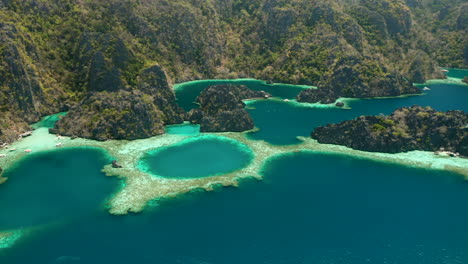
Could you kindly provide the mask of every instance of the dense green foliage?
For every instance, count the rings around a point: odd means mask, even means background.
[[[388,75],[420,82],[428,78],[437,77],[437,65],[462,68],[468,67],[468,59],[466,3],[461,0],[331,0],[255,0],[249,1],[233,0],[4,0],[0,2],[0,125],[0,140],[12,141],[16,134],[27,129],[27,124],[38,120],[42,115],[69,109],[75,109],[92,93],[106,91],[115,92],[139,89],[139,76],[147,68],[157,65],[163,69],[170,83],[196,79],[250,77],[285,83],[313,84],[328,89],[334,85],[338,71],[349,66],[339,62],[357,60],[353,78],[362,79],[367,88],[378,91],[378,85],[367,80],[376,78],[389,83]],[[336,96],[358,94],[350,83],[344,83],[346,90]],[[151,92],[149,96],[166,98],[166,96]],[[401,87],[396,87],[398,91],[405,92]],[[383,94],[376,91],[368,94]]]

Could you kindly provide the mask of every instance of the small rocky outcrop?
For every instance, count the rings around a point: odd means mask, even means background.
[[[115,168],[122,168],[124,167],[120,164],[119,164],[117,160],[113,160],[111,164],[112,167]]]
[[[462,111],[437,112],[429,107],[414,106],[401,108],[396,110],[389,116],[362,116],[356,119],[336,124],[331,124],[316,128],[310,136],[322,143],[343,145],[355,149],[374,152],[396,153],[415,150],[436,151],[442,148],[448,151],[455,152],[459,152],[461,155],[468,156],[468,114]]]
[[[203,132],[240,132],[252,129],[255,127],[252,119],[246,110],[244,109],[245,105],[241,100],[252,98],[264,98],[270,95],[263,91],[253,91],[242,85],[215,85],[207,88],[200,94],[196,101],[200,106],[200,108],[191,110],[188,114],[188,119],[190,122],[200,124],[201,130]]]
[[[311,103],[315,103],[330,104],[335,102],[340,96],[336,95],[334,91],[324,89],[320,89],[310,88],[311,89],[306,89],[300,92],[296,98],[298,102]]]

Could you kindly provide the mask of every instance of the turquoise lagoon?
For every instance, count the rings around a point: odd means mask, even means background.
[[[444,74],[449,78],[462,79],[467,76],[468,76],[468,70],[466,69],[459,69],[451,68],[447,68],[445,69],[449,71]]]
[[[295,263],[407,263],[468,263],[468,211],[466,207],[468,199],[468,184],[461,176],[448,172],[413,168],[339,155],[299,152],[278,156],[268,161],[262,168],[263,181],[244,179],[238,187],[217,188],[211,192],[193,192],[160,202],[157,208],[149,208],[141,213],[122,216],[109,215],[102,205],[118,187],[118,179],[105,177],[99,170],[111,159],[105,153],[94,149],[74,149],[32,154],[5,171],[9,180],[0,187],[0,230],[35,227],[39,230],[19,240],[12,248],[0,249],[0,264],[43,263],[190,263],[207,264],[270,263],[274,264]],[[439,110],[461,109],[467,111],[468,86],[433,84],[426,95],[399,98],[346,101],[350,109],[326,108],[273,100],[257,101],[249,104],[249,110],[260,130],[247,136],[280,145],[297,143],[296,136],[307,136],[316,126],[366,114],[389,113],[398,107],[416,104],[429,105]],[[172,148],[183,147],[185,143],[160,150],[166,155],[158,157],[174,164],[187,157]],[[197,136],[187,139],[195,145]],[[202,144],[198,149],[209,148],[209,144]],[[167,168],[170,175],[174,170]]]
[[[193,124],[185,123],[183,124],[166,126],[165,131],[166,133],[176,135],[181,135],[194,136],[200,134],[200,125],[197,124]]]
[[[242,168],[249,164],[253,158],[253,154],[249,147],[234,140],[226,138],[222,138],[214,136],[201,136],[188,139],[174,145],[157,149],[146,153],[140,161],[139,166],[142,170],[158,176],[170,178],[196,178],[224,174],[232,172]]]
[[[177,100],[179,105],[187,111],[188,111],[199,106],[195,103],[194,103],[199,94],[206,88],[213,85],[227,84],[244,85],[253,90],[258,91],[262,90],[267,92],[276,97],[280,97],[290,99],[294,99],[301,91],[310,87],[311,86],[306,86],[283,84],[268,84],[264,81],[253,79],[235,79],[233,80],[205,80],[193,81],[174,85]]]
[[[34,129],[44,127],[47,128],[53,128],[55,124],[61,117],[65,116],[67,112],[63,112],[59,113],[51,115],[45,117],[40,121],[32,126]]]

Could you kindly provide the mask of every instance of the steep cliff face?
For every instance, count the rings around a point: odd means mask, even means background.
[[[66,116],[57,122],[55,128],[50,131],[63,135],[101,140],[116,139],[140,139],[163,134],[165,125],[175,124],[183,122],[184,113],[182,109],[176,105],[174,93],[169,86],[164,72],[157,65],[144,70],[136,81],[136,87],[129,88],[110,86],[108,91],[94,90],[76,106],[72,108]],[[110,83],[124,83],[121,79],[114,76],[116,81]]]
[[[59,104],[58,99],[62,95],[60,90],[53,92],[49,89],[45,89],[43,85],[54,85],[47,80],[47,72],[39,68],[35,63],[43,61],[39,54],[30,36],[19,30],[14,24],[8,23],[0,22],[0,130],[0,142],[10,142],[17,139],[19,134],[24,132],[30,130],[28,124],[39,120],[42,115],[59,111]]]
[[[314,103],[318,102],[325,103],[333,103],[338,97],[364,98],[369,97],[397,96],[403,94],[418,94],[422,92],[410,82],[397,72],[390,72],[385,66],[370,59],[361,59],[358,57],[349,57],[338,60],[328,74],[323,76],[322,81],[318,83],[320,89],[310,89],[302,91],[296,99],[300,102],[305,102]]]
[[[270,95],[262,91],[253,91],[244,86],[228,85],[216,85],[206,88],[195,101],[200,105],[200,108],[191,110],[188,114],[188,119],[193,123],[200,124],[200,128],[202,132],[240,132],[253,129],[254,125],[253,121],[248,112],[244,109],[245,105],[242,101],[243,99],[256,98],[263,98]]]
[[[76,51],[77,61],[76,70],[78,79],[75,83],[77,91],[86,91],[86,96],[79,104],[72,108],[66,116],[57,122],[56,127],[51,132],[67,135],[100,140],[115,139],[135,139],[144,138],[164,133],[164,125],[182,123],[184,112],[175,104],[175,95],[168,83],[165,72],[158,66],[153,66],[139,72],[135,71],[140,68],[141,64],[128,45],[118,36],[109,34],[85,33],[81,38]]]
[[[377,116],[362,116],[356,119],[338,124],[331,124],[321,127],[316,128],[312,134],[312,138],[316,139],[321,143],[344,145],[355,149],[369,151],[393,153],[415,150],[437,151],[441,148],[468,156],[468,115],[462,111],[438,112],[428,107],[426,108],[416,106],[408,108],[400,108],[390,115],[385,117]]]
[[[144,1],[122,0],[90,1],[66,0],[2,0],[0,8],[1,29],[0,58],[0,108],[2,118],[0,141],[10,140],[41,116],[50,113],[77,107],[101,92],[133,92],[147,94],[141,83],[146,68],[158,64],[167,75],[169,83],[198,79],[250,77],[277,82],[314,85],[321,89],[304,92],[299,99],[310,102],[331,102],[339,96],[359,97],[395,95],[418,92],[407,84],[441,76],[438,65],[461,68],[468,67],[468,41],[466,37],[466,3],[462,0],[329,0],[263,0],[241,1],[211,0],[148,0]],[[179,116],[170,94],[154,97],[154,104],[172,120]]]

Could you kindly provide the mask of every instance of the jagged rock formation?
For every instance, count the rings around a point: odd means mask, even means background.
[[[55,128],[50,131],[63,135],[80,137],[100,140],[115,139],[135,139],[144,138],[164,133],[164,125],[174,124],[183,122],[183,110],[176,105],[174,93],[169,85],[164,71],[157,65],[137,72],[141,65],[139,59],[130,48],[120,37],[110,34],[84,33],[75,52],[79,63],[75,66],[78,78],[74,83],[77,90],[87,91],[83,100],[71,109],[65,117],[58,121]]]
[[[343,122],[339,124],[331,124],[317,128],[311,133],[312,138],[317,139],[319,143],[343,145],[355,149],[367,151],[393,153],[417,150],[436,151],[442,148],[449,151],[456,152],[468,157],[468,115],[462,111],[437,112],[429,107],[425,108],[418,106],[400,108],[396,110],[389,116],[362,116],[356,119]]]
[[[441,77],[438,66],[468,68],[467,5],[463,0],[301,0],[294,1],[278,0],[227,1],[223,0],[148,0],[144,1],[122,0],[92,1],[64,0],[2,0],[0,8],[0,114],[0,142],[14,140],[18,134],[28,130],[28,125],[44,115],[77,107],[85,101],[91,103],[91,97],[99,101],[98,93],[105,92],[147,94],[138,82],[145,69],[152,65],[159,65],[167,75],[170,83],[198,79],[251,77],[269,81],[319,86],[320,90],[304,92],[303,101],[330,102],[340,96],[358,97],[395,95],[416,92],[408,83]],[[155,103],[168,106],[162,112],[170,116],[178,115],[178,111],[167,114],[165,110],[173,108],[171,99],[166,96],[157,96],[166,99]],[[342,78],[348,73],[353,78]]]
[[[22,32],[13,24],[0,22],[0,131],[0,142],[10,142],[17,139],[19,134],[23,133],[30,130],[28,124],[39,120],[40,116],[49,113],[58,112],[59,106],[57,99],[61,94],[60,90],[55,91],[55,94],[43,90],[42,83],[46,83],[47,72],[38,68],[30,61],[40,62],[42,59],[37,52],[36,48],[33,44],[30,36]]]
[[[202,132],[240,132],[253,129],[254,125],[253,121],[248,112],[244,109],[245,105],[242,101],[243,99],[258,98],[264,98],[270,95],[262,91],[253,91],[242,85],[215,85],[207,88],[199,95],[196,101],[200,106],[200,108],[191,110],[188,114],[188,119],[193,123],[200,124],[200,128]]]
[[[314,103],[318,102],[327,104],[332,103],[340,97],[362,98],[369,97],[397,96],[403,94],[416,94],[421,93],[420,89],[412,85],[412,83],[396,72],[390,73],[386,67],[378,64],[370,60],[362,60],[358,58],[352,58],[348,57],[337,62],[333,71],[323,77],[324,81],[319,83],[319,89],[308,89],[301,92],[296,99],[300,102],[305,102]]]
[[[184,115],[183,110],[175,104],[175,97],[173,92],[168,85],[164,73],[158,66],[153,66],[143,72],[138,80],[138,84],[136,88],[126,90],[122,88],[118,90],[114,91],[115,87],[111,87],[111,91],[102,91],[90,93],[90,95],[86,97],[63,118],[57,122],[55,128],[50,131],[63,135],[87,138],[99,140],[116,139],[138,139],[163,134],[165,125],[181,123]],[[120,82],[121,80],[117,78],[114,82]]]

